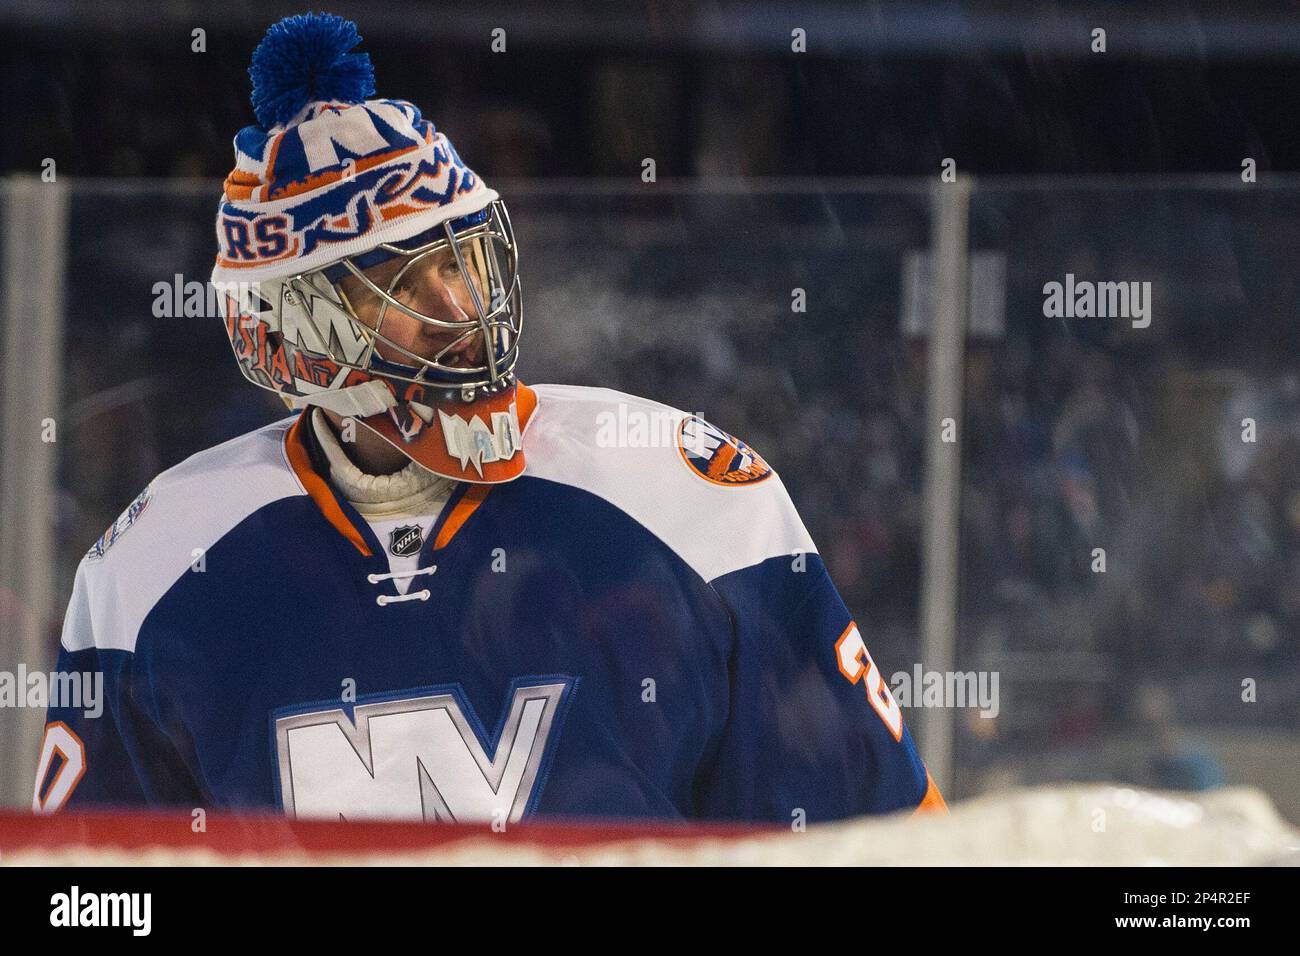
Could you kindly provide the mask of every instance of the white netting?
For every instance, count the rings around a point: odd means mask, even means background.
[[[102,846],[72,846],[55,849],[26,848],[0,855],[3,864],[183,865],[334,864],[367,865],[1007,865],[1256,865],[1300,862],[1300,832],[1285,822],[1262,793],[1244,787],[1203,794],[1163,794],[1112,786],[1080,785],[1004,792],[973,799],[956,806],[948,816],[894,817],[809,827],[805,832],[731,838],[607,839],[588,844],[506,841],[489,832],[447,845],[401,852],[333,851],[318,853],[299,851],[223,854],[204,849],[165,848],[131,851]]]

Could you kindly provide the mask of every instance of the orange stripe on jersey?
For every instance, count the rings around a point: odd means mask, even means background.
[[[948,810],[946,803],[930,774],[927,771],[927,790],[921,802],[917,807],[913,814],[930,813],[941,813],[946,814]]]
[[[483,501],[493,486],[488,484],[473,484],[456,504],[437,535],[433,546],[435,550],[445,547]]]
[[[516,409],[521,431],[525,428],[537,406],[537,394],[522,382],[518,382],[516,396]]]
[[[371,551],[361,533],[349,520],[342,510],[326,482],[312,467],[309,454],[303,438],[304,423],[311,410],[309,406],[296,420],[286,433],[285,449],[290,465],[309,495],[329,522],[365,556],[370,557]]]

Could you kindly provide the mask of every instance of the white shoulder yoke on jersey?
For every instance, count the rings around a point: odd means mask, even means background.
[[[129,510],[110,530],[111,539],[99,555],[93,548],[77,568],[73,597],[63,623],[62,645],[71,652],[94,647],[133,651],[142,621],[178,579],[199,563],[206,551],[252,513],[278,499],[306,493],[285,456],[284,436],[296,418],[287,418],[198,453],[156,476],[131,508],[139,510],[124,527]]]
[[[526,440],[527,474],[583,489],[616,506],[660,539],[707,581],[771,558],[817,551],[778,476],[773,472],[758,480],[727,485],[707,478],[691,465],[680,441],[684,421],[729,437],[686,412],[610,389],[557,385],[533,386],[539,398],[539,413]]]

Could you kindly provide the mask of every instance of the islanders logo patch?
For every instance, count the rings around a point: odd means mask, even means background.
[[[118,518],[109,527],[86,553],[85,558],[91,560],[102,559],[109,549],[140,517],[150,502],[152,495],[151,486],[147,486]]]
[[[686,464],[701,477],[716,484],[732,486],[759,482],[771,476],[772,469],[759,454],[743,442],[695,415],[682,420],[678,433],[679,449]]]

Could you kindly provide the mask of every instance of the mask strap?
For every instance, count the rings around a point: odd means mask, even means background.
[[[292,408],[298,409],[311,405],[316,405],[346,417],[363,418],[384,412],[398,403],[389,388],[382,381],[372,380],[361,384],[341,389],[323,391],[304,396],[295,396],[289,399]]]

